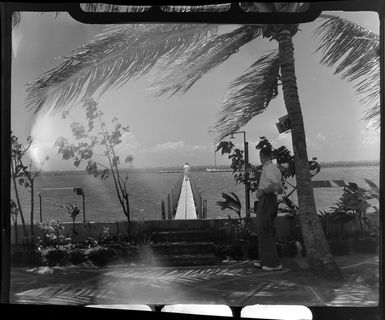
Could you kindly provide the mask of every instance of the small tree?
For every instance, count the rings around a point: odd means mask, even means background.
[[[244,151],[234,147],[236,146],[230,141],[221,141],[218,145],[216,151],[221,150],[222,155],[227,154],[231,164],[230,166],[233,171],[233,175],[234,179],[237,184],[243,184],[248,183],[250,187],[250,191],[253,192],[257,190],[262,169],[262,165],[247,164],[245,169]],[[268,148],[272,150],[273,159],[276,159],[278,167],[281,170],[283,189],[287,190],[289,186],[293,188],[290,193],[286,194],[281,201],[286,204],[292,202],[287,198],[296,190],[296,186],[292,185],[287,179],[295,176],[295,161],[294,157],[291,153],[285,146],[281,146],[275,149],[270,142],[264,137],[260,137],[260,142],[256,145],[256,149],[259,150],[263,148]],[[315,176],[322,169],[317,161],[317,158],[313,158],[309,163],[311,177]]]
[[[70,144],[66,138],[61,137],[56,140],[55,145],[58,149],[58,153],[62,155],[62,158],[66,160],[73,159],[73,163],[75,167],[79,167],[81,163],[86,162],[87,164],[85,169],[87,173],[105,180],[111,175],[113,179],[116,194],[124,214],[127,219],[128,236],[130,240],[130,211],[129,194],[127,188],[128,172],[124,177],[119,166],[121,162],[117,153],[121,147],[123,134],[129,132],[129,127],[121,124],[115,116],[111,122],[113,129],[109,129],[103,119],[103,112],[97,108],[97,103],[91,98],[86,98],[82,107],[85,111],[85,115],[87,122],[87,128],[79,122],[75,121],[68,111],[62,112],[62,118],[65,119],[69,116],[72,120],[71,127],[73,137],[80,142]],[[132,155],[127,155],[124,161],[128,164],[128,168],[130,168],[134,159]],[[108,165],[106,165],[96,159],[101,156],[107,159]],[[94,149],[99,146],[103,148],[103,154],[96,153]],[[95,121],[97,124],[95,128]]]
[[[17,223],[17,219],[19,212],[19,211],[18,207],[16,203],[12,198],[10,201],[10,213],[12,221],[14,225],[15,238],[15,242],[17,245],[18,241],[18,236]]]
[[[80,209],[76,201],[75,200],[73,204],[69,203],[63,204],[62,206],[70,216],[72,220],[72,241],[74,241],[75,235],[75,222],[76,218],[80,213]]]
[[[33,171],[33,164],[30,159],[28,165],[24,165],[25,158],[33,142],[31,136],[27,137],[27,146],[22,145],[13,133],[11,136],[11,174],[13,182],[17,206],[19,211],[23,226],[24,234],[26,238],[28,234],[26,227],[23,213],[21,205],[20,200],[19,192],[17,186],[18,185],[24,186],[30,194],[30,235],[34,237],[34,191],[35,181],[42,171],[45,162],[49,160],[49,156],[46,156],[44,161],[40,161],[40,167],[35,171]]]

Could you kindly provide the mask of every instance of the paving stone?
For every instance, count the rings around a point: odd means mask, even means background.
[[[68,268],[57,270],[51,274],[39,274],[21,269],[13,269],[11,276],[11,302],[15,303],[60,304],[77,305],[96,304],[159,304],[182,303],[215,303],[227,304],[232,306],[250,304],[301,304],[319,306],[375,306],[378,302],[378,288],[372,287],[364,282],[359,283],[352,278],[347,277],[347,282],[339,284],[318,280],[307,271],[298,267],[292,270],[287,268],[278,272],[265,272],[253,266],[251,261],[239,261],[210,266],[178,267],[139,267],[119,266],[99,268]],[[378,271],[373,258],[357,256],[345,260],[343,272],[348,275],[361,274],[370,267],[373,272]],[[308,273],[310,281],[305,281]],[[291,262],[297,265],[297,260]]]

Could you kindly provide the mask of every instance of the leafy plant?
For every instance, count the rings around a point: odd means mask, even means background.
[[[81,264],[87,261],[87,257],[84,250],[80,249],[81,248],[77,248],[75,249],[70,251],[69,256],[69,262],[76,265]]]
[[[248,225],[249,221],[245,219],[242,219],[241,214],[241,210],[242,206],[238,196],[232,192],[230,194],[222,193],[222,197],[224,198],[224,201],[217,201],[216,204],[221,207],[221,211],[226,209],[234,211],[238,217],[237,219],[232,219],[228,214],[228,220],[229,224],[233,226],[234,230],[235,240],[240,239],[244,240],[248,240],[252,233]]]
[[[21,245],[15,245],[11,247],[11,265],[15,267],[22,267],[39,266],[43,264],[43,256],[41,248],[39,244],[35,242]]]
[[[276,159],[277,165],[281,172],[282,176],[282,181],[284,192],[284,196],[280,201],[283,212],[294,214],[298,213],[298,207],[288,198],[298,189],[288,181],[288,178],[295,176],[295,162],[294,157],[288,149],[284,146],[274,148],[267,138],[262,136],[259,142],[256,146],[256,150],[267,148],[272,150],[273,159]],[[257,190],[262,169],[261,165],[257,166],[250,164],[245,168],[244,151],[236,148],[234,144],[230,141],[221,141],[217,146],[216,151],[220,150],[222,155],[227,154],[231,162],[230,166],[233,171],[233,175],[234,179],[237,184],[241,183],[243,184],[248,183],[250,187],[250,191],[253,192]],[[309,162],[311,178],[312,177],[319,173],[322,168],[315,157]],[[290,192],[286,193],[290,186],[292,188]]]
[[[87,253],[88,260],[89,260],[94,264],[98,266],[103,266],[112,260],[110,259],[114,257],[114,252],[111,248],[100,246],[99,246],[88,249],[86,255]]]
[[[344,186],[343,193],[338,202],[330,209],[334,210],[332,217],[335,221],[341,221],[341,223],[346,223],[355,220],[359,222],[361,232],[364,232],[366,227],[369,231],[372,227],[371,221],[365,216],[370,208],[374,209],[375,212],[378,212],[378,207],[371,205],[368,201],[372,199],[376,199],[379,200],[379,190],[377,186],[370,180],[366,179],[366,182],[371,186],[372,190],[367,190],[358,186],[356,183],[349,182],[348,185]]]
[[[48,266],[54,266],[59,265],[64,266],[68,264],[70,257],[70,255],[67,249],[56,248],[52,250],[49,250],[45,256]]]
[[[20,144],[18,137],[11,132],[11,176],[15,193],[16,203],[23,227],[24,236],[28,238],[28,233],[25,222],[23,210],[21,204],[18,186],[23,186],[30,194],[30,234],[33,240],[34,230],[34,186],[35,180],[40,174],[45,163],[50,159],[47,155],[44,161],[40,160],[40,166],[38,170],[32,171],[33,167],[32,161],[27,165],[24,164],[24,159],[28,152],[33,142],[31,136],[27,137],[27,145]]]
[[[110,244],[113,240],[113,236],[110,230],[111,229],[107,227],[103,227],[103,230],[100,238],[99,243],[105,245]]]
[[[18,242],[18,236],[17,219],[19,214],[19,210],[17,205],[15,201],[12,199],[10,199],[10,214],[12,221],[14,225],[15,241],[16,245]]]
[[[67,244],[71,242],[71,238],[66,238],[63,234],[64,227],[62,223],[62,222],[49,219],[46,222],[42,223],[41,222],[39,226],[42,231],[43,231],[45,243],[54,243],[57,249],[58,248],[62,245]]]
[[[75,200],[72,204],[70,203],[63,204],[62,206],[67,212],[70,216],[72,220],[72,229],[73,227],[72,234],[72,240],[74,240],[76,231],[75,230],[75,222],[76,218],[80,213],[80,209],[76,201]]]
[[[241,210],[242,206],[238,196],[235,193],[231,192],[230,194],[222,193],[222,197],[224,198],[224,201],[217,201],[216,204],[221,207],[221,211],[222,210],[228,209],[233,211],[237,214],[240,219],[241,217]]]
[[[109,129],[103,118],[103,112],[96,106],[98,105],[91,97],[84,100],[83,108],[87,122],[86,126],[74,120],[68,110],[62,113],[63,120],[69,117],[74,121],[70,125],[73,137],[80,142],[76,144],[70,144],[66,138],[61,137],[56,141],[55,145],[58,149],[58,153],[62,155],[62,158],[67,160],[72,159],[75,167],[79,167],[83,162],[87,162],[85,169],[88,174],[99,177],[103,180],[108,179],[111,175],[113,180],[117,197],[128,223],[128,235],[130,238],[130,210],[129,195],[127,187],[128,179],[128,173],[123,177],[120,166],[121,160],[118,154],[123,142],[123,135],[129,133],[129,127],[121,124],[115,116],[111,122],[113,129]],[[132,155],[127,155],[124,160],[130,168],[134,159]],[[102,155],[98,154],[94,151],[98,147],[105,149]],[[106,165],[97,159],[101,157],[108,160]]]

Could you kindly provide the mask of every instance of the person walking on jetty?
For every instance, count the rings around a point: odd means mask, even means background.
[[[188,164],[187,161],[183,168],[184,170],[184,175],[186,182],[188,179],[188,177],[190,170],[189,162]]]
[[[265,148],[260,150],[260,158],[262,165],[262,171],[257,192],[256,195],[259,200],[257,208],[257,227],[258,235],[259,261],[254,263],[255,266],[261,268],[266,271],[275,271],[282,270],[282,266],[280,263],[275,243],[273,222],[277,216],[278,208],[277,194],[282,192],[282,187],[281,180],[282,176],[280,171],[275,164],[272,163],[272,149]]]

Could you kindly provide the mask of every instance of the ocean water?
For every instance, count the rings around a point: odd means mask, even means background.
[[[61,206],[65,203],[76,201],[82,208],[82,198],[74,193],[72,189],[50,190],[43,190],[47,188],[67,188],[80,187],[84,190],[85,196],[86,220],[100,222],[108,222],[126,219],[121,208],[115,192],[115,188],[111,176],[106,182],[82,172],[73,172],[44,173],[37,178],[35,190],[35,222],[39,221],[40,210],[38,193],[41,193],[42,205],[42,220],[49,218],[70,222],[71,218]],[[180,173],[160,173],[154,172],[130,172],[128,185],[132,217],[135,220],[143,219],[150,220],[161,218],[161,201],[163,200],[167,203],[167,196],[180,176]],[[228,214],[235,216],[228,210],[223,211],[217,206],[216,201],[222,200],[221,193],[235,192],[244,204],[244,185],[235,185],[231,172],[217,172],[193,171],[192,176],[202,195],[202,198],[207,200],[208,212],[208,218],[226,218]],[[342,180],[354,182],[363,187],[369,188],[363,179],[367,178],[379,185],[379,166],[359,166],[345,167],[325,167],[313,180]],[[316,188],[314,192],[317,209],[326,209],[337,201],[342,192],[341,188]],[[19,186],[21,200],[25,218],[29,223],[30,199],[30,194]],[[255,194],[251,194],[251,206],[256,199]],[[81,214],[76,221],[82,221]],[[14,198],[13,188],[10,195]],[[292,200],[296,201],[295,193]]]

